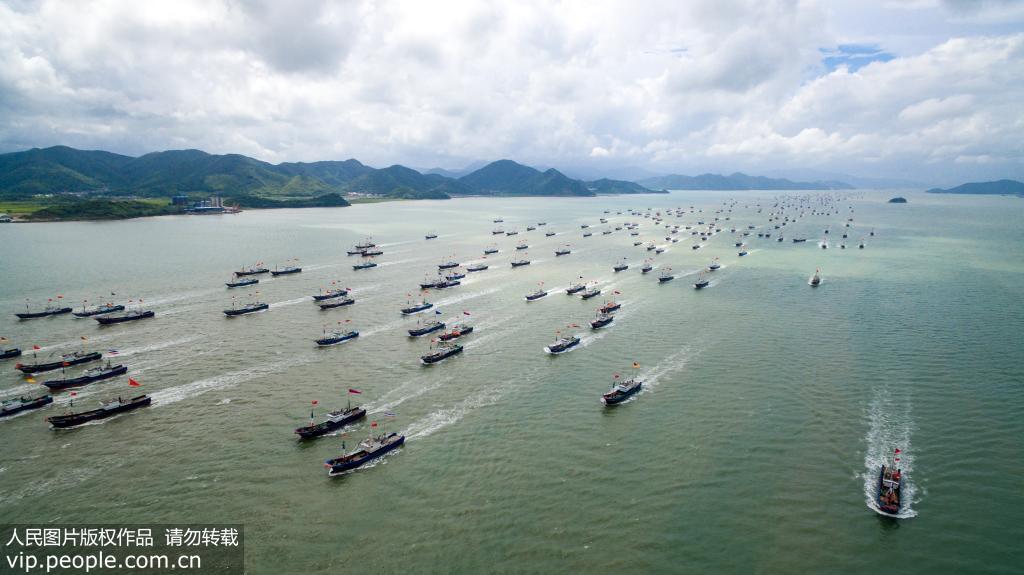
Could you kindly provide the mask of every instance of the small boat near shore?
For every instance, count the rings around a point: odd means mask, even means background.
[[[111,366],[109,363],[104,366],[100,366],[88,369],[79,377],[56,380],[43,381],[43,385],[52,390],[58,390],[86,385],[94,382],[112,378],[127,373],[127,367],[124,365]]]
[[[150,405],[153,400],[147,395],[141,395],[126,400],[119,397],[115,400],[101,402],[101,408],[83,412],[48,417],[47,420],[53,428],[68,428],[73,427],[97,420],[105,419],[115,415]]]
[[[360,443],[359,448],[346,455],[336,458],[326,460],[325,465],[329,470],[328,475],[333,476],[345,473],[381,457],[404,444],[405,437],[396,433],[380,434],[376,438],[367,439]]]
[[[155,312],[151,310],[136,309],[119,315],[109,315],[92,318],[102,325],[109,325],[145,319],[155,317]]]
[[[79,312],[72,312],[75,317],[84,318],[112,313],[125,310],[125,305],[106,303],[97,305],[91,308],[83,307]],[[255,282],[259,280],[251,280]]]
[[[25,374],[29,374],[45,372],[98,360],[102,358],[101,352],[91,352],[77,351],[62,356],[60,361],[51,362],[42,364],[36,363],[30,365],[18,364],[14,367]]]
[[[29,398],[21,397],[0,402],[0,418],[10,416],[22,412],[41,408],[51,403],[53,399],[51,395],[47,394],[36,398]]]

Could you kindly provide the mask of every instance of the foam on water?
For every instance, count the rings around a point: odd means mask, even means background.
[[[866,506],[880,514],[890,516],[879,509],[876,501],[878,478],[882,465],[889,462],[895,448],[901,449],[899,464],[903,474],[903,484],[901,490],[902,505],[900,513],[894,517],[905,518],[915,517],[917,513],[913,508],[916,489],[913,479],[913,451],[911,443],[911,436],[914,428],[909,400],[905,399],[901,400],[894,398],[888,387],[882,387],[875,390],[874,396],[867,409],[868,428],[865,438],[866,447],[864,460],[863,485]]]
[[[271,309],[274,309],[282,307],[286,307],[298,304],[304,302],[312,301],[310,296],[304,296],[302,297],[296,298],[279,302],[275,302],[270,304]]]
[[[239,370],[197,380],[189,383],[160,390],[150,394],[153,400],[153,407],[159,407],[201,395],[209,391],[232,387],[240,383],[308,363],[311,359],[302,359],[291,358],[274,363],[262,365],[247,369]]]
[[[501,288],[490,288],[490,289],[467,293],[448,297],[440,300],[435,303],[435,308],[452,305],[458,303],[479,297],[493,294],[498,292]]]

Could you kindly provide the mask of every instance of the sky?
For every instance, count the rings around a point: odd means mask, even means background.
[[[948,184],[999,178],[1024,179],[1024,0],[687,0],[459,2],[410,0],[404,1],[41,1],[0,0],[0,153],[59,144],[136,155],[158,150],[196,148],[213,153],[240,153],[271,162],[358,159],[370,165],[457,168],[501,158],[597,175],[631,173],[793,173],[810,170]]]

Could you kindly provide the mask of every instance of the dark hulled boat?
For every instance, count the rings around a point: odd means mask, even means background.
[[[303,269],[300,267],[291,266],[293,267],[287,267],[274,270],[270,272],[272,276],[277,277],[277,276],[295,274],[300,273]]]
[[[383,255],[383,251],[379,249],[366,249],[361,252],[362,257],[372,257],[376,256]]]
[[[429,233],[425,235],[425,239],[428,240],[435,239],[438,237],[436,233]]]
[[[418,313],[433,307],[433,304],[424,300],[417,304],[411,304],[407,307],[400,310],[403,315],[410,315]]]
[[[532,262],[529,260],[524,259],[520,260],[513,260],[511,263],[511,267],[516,268],[514,267],[519,267],[528,265]]]
[[[810,279],[808,284],[813,287],[818,287],[821,283],[820,269],[818,269]]]
[[[592,232],[586,231],[588,232],[583,233],[583,237],[590,237],[593,235]]]
[[[716,259],[712,261],[709,265],[707,269],[709,271],[714,271],[720,269],[721,266],[718,262],[717,257]]]
[[[297,428],[293,431],[303,439],[308,439],[321,436],[343,427],[366,416],[366,412],[364,408],[358,407],[350,407],[326,413],[324,421]]]
[[[418,337],[426,335],[435,331],[444,329],[446,325],[444,322],[433,320],[422,324],[418,324],[416,328],[409,329],[408,332],[411,337]]]
[[[562,248],[556,249],[554,253],[555,253],[556,258],[558,256],[567,255],[571,253],[571,251],[567,246],[566,248]]]
[[[366,261],[358,264],[353,265],[353,270],[359,270],[372,268],[377,267],[377,263],[370,261]]]
[[[479,263],[481,264],[475,264],[471,265],[466,268],[468,272],[474,272],[487,270],[489,266],[485,264]]]
[[[83,318],[106,314],[125,310],[125,305],[107,303],[95,306],[91,308],[84,308],[80,311],[72,313],[77,317]]]
[[[644,262],[641,268],[641,272],[642,274],[646,274],[653,270],[653,266],[651,262],[649,260]]]
[[[597,317],[589,323],[592,329],[599,329],[604,327],[610,324],[614,321],[614,316],[610,314],[604,313],[599,313]]]
[[[338,344],[355,338],[359,336],[359,332],[355,331],[344,332],[338,331],[331,332],[329,333],[325,331],[324,336],[315,340],[316,344],[319,346],[328,346]]]
[[[498,248],[494,247],[490,248],[487,248],[483,250],[483,254],[486,255],[494,254],[499,252]]]
[[[340,298],[342,299],[337,299],[325,301],[317,304],[320,310],[326,310],[351,305],[355,303],[355,300],[351,298]]]
[[[20,348],[12,348],[4,350],[0,348],[0,360],[13,358],[20,356],[22,352]]]
[[[572,284],[564,291],[568,295],[572,295],[577,293],[586,289],[585,284]]]
[[[340,288],[329,289],[328,291],[313,295],[312,297],[314,301],[321,301],[339,298],[343,297],[348,295],[348,290]]]
[[[243,287],[259,283],[259,280],[255,278],[249,278],[243,280],[226,282],[225,285],[229,288],[234,288]]]
[[[32,365],[17,364],[15,368],[26,374],[39,373],[59,369],[62,367],[68,367],[102,359],[102,354],[99,352],[74,352],[72,353],[63,355],[61,361],[40,364],[36,363]]]
[[[437,363],[454,355],[460,354],[463,350],[463,346],[458,344],[448,343],[442,343],[433,351],[421,357],[421,364],[428,365]]]
[[[614,384],[610,391],[602,395],[602,402],[609,406],[618,404],[623,402],[637,393],[642,389],[642,380],[630,379],[628,381]]]
[[[98,409],[77,413],[48,417],[47,421],[55,428],[69,428],[93,421],[107,418],[114,415],[150,405],[152,401],[148,395],[140,395],[127,400],[120,399],[101,402],[102,406]]]
[[[878,478],[876,501],[879,510],[890,515],[898,515],[900,511],[902,503],[901,497],[902,479],[902,470],[895,465],[899,462],[900,449],[896,449],[892,461],[892,465],[882,465]]]
[[[461,264],[453,260],[451,260],[438,264],[438,269],[441,270],[453,268],[457,267]]]
[[[55,305],[47,305],[42,311],[34,312],[29,311],[28,306],[26,306],[26,311],[14,314],[20,319],[32,319],[72,313],[72,308]]]
[[[745,251],[747,250],[743,250],[739,252],[738,251],[738,256],[741,257],[748,255],[749,252]]]
[[[659,283],[664,283],[672,280],[676,277],[671,273],[671,268],[667,268],[661,272],[658,279]]]
[[[803,243],[807,241],[806,238],[794,238],[792,241],[792,243]]]
[[[702,289],[708,286],[710,282],[702,272],[698,277],[694,284],[694,289]]]
[[[611,313],[620,309],[621,307],[621,303],[616,302],[607,302],[599,309],[600,313],[607,314]]]
[[[545,235],[545,237],[551,237],[556,235],[556,232],[546,232]]]
[[[538,289],[537,291],[526,295],[525,298],[526,301],[534,301],[542,298],[548,295],[549,292],[542,289]]]
[[[522,244],[518,244],[515,248],[517,250],[525,250],[529,248],[529,245],[525,243],[520,243]]]
[[[438,338],[442,341],[448,341],[459,338],[465,335],[471,334],[474,330],[474,326],[458,326],[447,332],[439,335]]]
[[[347,250],[346,254],[350,256],[353,255],[362,255],[364,249],[360,248],[354,248],[350,250]]]
[[[553,343],[546,347],[545,346],[545,351],[550,354],[554,355],[566,352],[573,348],[581,342],[581,339],[577,336],[573,336],[569,337],[563,337],[559,338]]]
[[[361,251],[371,248],[376,247],[376,244],[368,238],[368,239],[354,246],[357,249]]]
[[[127,373],[127,367],[123,365],[113,366],[109,365],[91,368],[87,370],[80,377],[55,380],[44,381],[43,384],[52,390],[58,390],[70,387],[80,386],[99,381],[112,378]]]
[[[40,408],[53,402],[52,396],[47,395],[36,398],[28,399],[24,397],[20,397],[16,399],[6,400],[0,403],[0,417],[4,417],[16,414],[21,412]]]
[[[325,465],[329,470],[329,475],[334,476],[357,468],[384,455],[404,444],[405,437],[396,433],[390,433],[385,435],[383,434],[375,438],[363,441],[356,450],[341,457],[326,460]]]
[[[601,290],[596,288],[591,288],[582,292],[580,295],[583,300],[586,300],[595,297],[601,293]]]
[[[254,313],[269,309],[269,304],[262,302],[252,302],[239,307],[234,307],[230,309],[223,310],[224,315],[230,317]]]
[[[155,317],[155,312],[151,310],[140,310],[129,311],[123,314],[113,316],[109,315],[101,317],[93,317],[96,321],[103,325],[109,325]]]
[[[254,266],[249,268],[239,270],[234,272],[235,276],[239,277],[256,275],[268,273],[271,271],[269,269],[261,267]]]
[[[458,271],[455,271],[444,276],[445,280],[450,281],[448,282],[457,281],[466,278],[466,273],[461,273]]]

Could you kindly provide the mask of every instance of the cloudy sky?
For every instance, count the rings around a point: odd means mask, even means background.
[[[1009,0],[862,0],[840,1],[709,0],[537,2],[185,1],[12,1],[0,2],[0,152],[60,144],[138,155],[153,150],[195,148],[217,153],[236,152],[273,162],[357,158],[371,165],[460,168],[476,161],[509,158],[537,165],[615,174],[625,168],[692,174],[710,171],[765,173],[817,170],[945,183],[1004,177],[1024,178],[1024,2]]]

